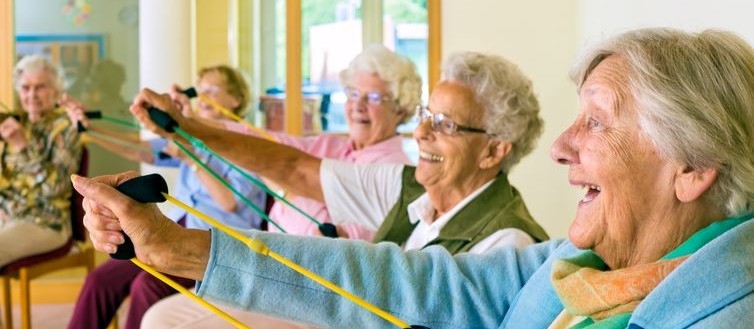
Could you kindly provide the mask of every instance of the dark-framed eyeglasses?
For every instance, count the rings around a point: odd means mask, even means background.
[[[356,102],[360,101],[364,97],[366,97],[366,102],[371,105],[380,105],[384,102],[392,101],[392,97],[381,93],[376,91],[364,91],[354,88],[350,87],[346,87],[344,90],[347,100],[352,102]]]
[[[419,105],[416,109],[418,119],[420,124],[429,121],[433,131],[442,133],[446,135],[454,135],[460,132],[479,133],[488,134],[485,130],[477,128],[461,125],[448,118],[443,113],[434,114],[430,111],[428,106],[423,106]]]

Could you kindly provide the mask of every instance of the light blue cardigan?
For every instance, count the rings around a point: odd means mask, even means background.
[[[453,257],[441,247],[429,247],[425,251],[403,252],[396,244],[382,243],[375,245],[351,240],[288,236],[258,232],[247,232],[249,236],[261,239],[274,251],[298,263],[409,323],[424,325],[434,329],[449,328],[477,328],[546,329],[563,308],[550,283],[551,264],[553,260],[572,256],[579,252],[571,243],[562,240],[541,243],[519,251],[512,248],[500,248],[482,255],[464,254]],[[631,318],[629,328],[754,328],[754,221],[749,220],[720,236],[695,253],[662,282],[638,307]],[[246,246],[221,232],[213,229],[209,266],[197,290],[200,296],[241,308],[292,319],[328,328],[397,328],[391,324],[266,257],[250,252]]]

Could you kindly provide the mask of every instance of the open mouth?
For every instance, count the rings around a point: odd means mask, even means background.
[[[586,193],[582,199],[581,200],[582,203],[587,203],[592,201],[597,198],[597,197],[601,192],[601,187],[597,185],[581,185],[582,189],[587,189]]]
[[[431,162],[442,162],[444,161],[444,157],[439,155],[432,154],[425,151],[420,151],[419,154],[420,159]]]
[[[372,120],[366,119],[353,118],[351,121],[354,123],[363,124],[370,124]]]

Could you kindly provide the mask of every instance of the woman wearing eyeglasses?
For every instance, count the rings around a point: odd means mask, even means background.
[[[294,147],[316,157],[333,159],[356,164],[377,163],[410,164],[410,160],[403,150],[402,137],[397,132],[397,126],[411,119],[416,106],[421,103],[421,78],[414,64],[409,60],[393,52],[381,45],[375,44],[367,47],[349,63],[348,67],[340,72],[340,80],[347,98],[345,105],[345,114],[348,127],[348,135],[324,134],[316,136],[300,137],[277,133],[273,133],[278,142]],[[318,226],[310,220],[288,206],[277,202],[271,209],[270,217],[289,234],[306,235],[319,235]],[[317,200],[288,193],[287,199],[320,222],[331,223],[330,215],[325,204]],[[340,227],[339,236],[355,239],[371,240],[375,229],[367,229],[357,224],[347,224]],[[246,126],[230,123],[228,129],[254,135]],[[280,231],[272,225],[268,228],[274,232]]]
[[[144,114],[143,107],[149,104],[165,109],[178,120],[181,126],[239,165],[269,178],[296,194],[324,202],[334,223],[341,225],[354,224],[377,231],[373,242],[391,241],[401,245],[404,250],[417,250],[432,245],[442,246],[452,253],[467,252],[479,253],[501,245],[521,247],[548,239],[547,233],[532,219],[518,191],[508,183],[507,174],[516,163],[533,149],[542,130],[539,106],[530,82],[516,66],[500,57],[464,52],[450,58],[444,67],[444,80],[436,86],[428,107],[418,107],[420,123],[413,133],[421,152],[417,167],[395,164],[369,164],[361,165],[330,159],[322,159],[255,138],[212,131],[192,120],[181,117],[164,99],[149,91],[143,91],[131,109],[147,127],[155,127]],[[221,320],[182,297],[177,295],[157,304],[149,310],[142,324],[142,328],[203,327],[222,326]],[[352,138],[374,139],[381,132],[390,139],[395,133],[368,120],[390,108],[370,107],[367,101],[385,99],[349,89],[349,116]],[[295,326],[254,313],[226,309],[231,315],[255,328],[290,328]],[[357,76],[352,85],[364,90],[381,90],[369,76]],[[382,119],[396,124],[402,116],[395,112]]]
[[[159,138],[143,141],[134,136],[132,143],[139,143],[150,152],[128,147],[92,134],[90,140],[112,152],[127,159],[165,167],[178,167],[177,181],[171,192],[182,201],[230,226],[241,229],[259,229],[263,220],[252,207],[217,180],[208,171],[198,169],[199,163],[180,151],[178,147],[168,139]],[[110,323],[125,299],[129,298],[129,305],[125,323],[125,329],[139,328],[143,315],[150,306],[164,297],[177,293],[176,290],[145,272],[129,261],[110,259],[96,268],[87,276],[67,328],[104,328]],[[227,120],[220,111],[209,105],[205,99],[231,110],[238,115],[243,115],[249,101],[248,85],[240,72],[224,64],[202,68],[198,73],[196,88],[199,94],[204,95],[198,101],[194,112],[187,97],[177,92],[178,87],[174,86],[172,96],[186,114],[205,123],[219,126]],[[249,183],[243,176],[215,157],[202,150],[194,149],[194,153],[238,192],[258,207],[264,208],[266,197],[264,191]],[[174,207],[168,214],[171,219],[190,229],[209,229],[209,225],[194,215]],[[83,106],[74,102],[66,102],[69,107],[89,130],[103,134],[109,132],[88,123],[83,114]],[[192,287],[195,281],[173,276],[174,281],[185,287]],[[170,156],[155,156],[161,154]]]

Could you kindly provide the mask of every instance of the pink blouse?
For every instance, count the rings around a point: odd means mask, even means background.
[[[354,149],[352,140],[346,136],[328,134],[306,137],[296,137],[278,133],[271,133],[282,143],[297,148],[314,156],[361,164],[372,163],[390,163],[409,164],[410,160],[403,150],[402,145],[402,137],[398,135],[359,150]],[[288,234],[305,235],[315,235],[318,231],[317,225],[310,220],[281,202],[276,202],[270,211],[270,218],[283,228]],[[308,198],[297,196],[287,200],[320,222],[331,223],[330,216],[324,204]],[[341,227],[351,239],[371,240],[375,232],[353,224],[341,225]],[[256,135],[242,123],[225,123],[228,130],[251,135]],[[272,232],[280,231],[271,224],[269,228]]]

